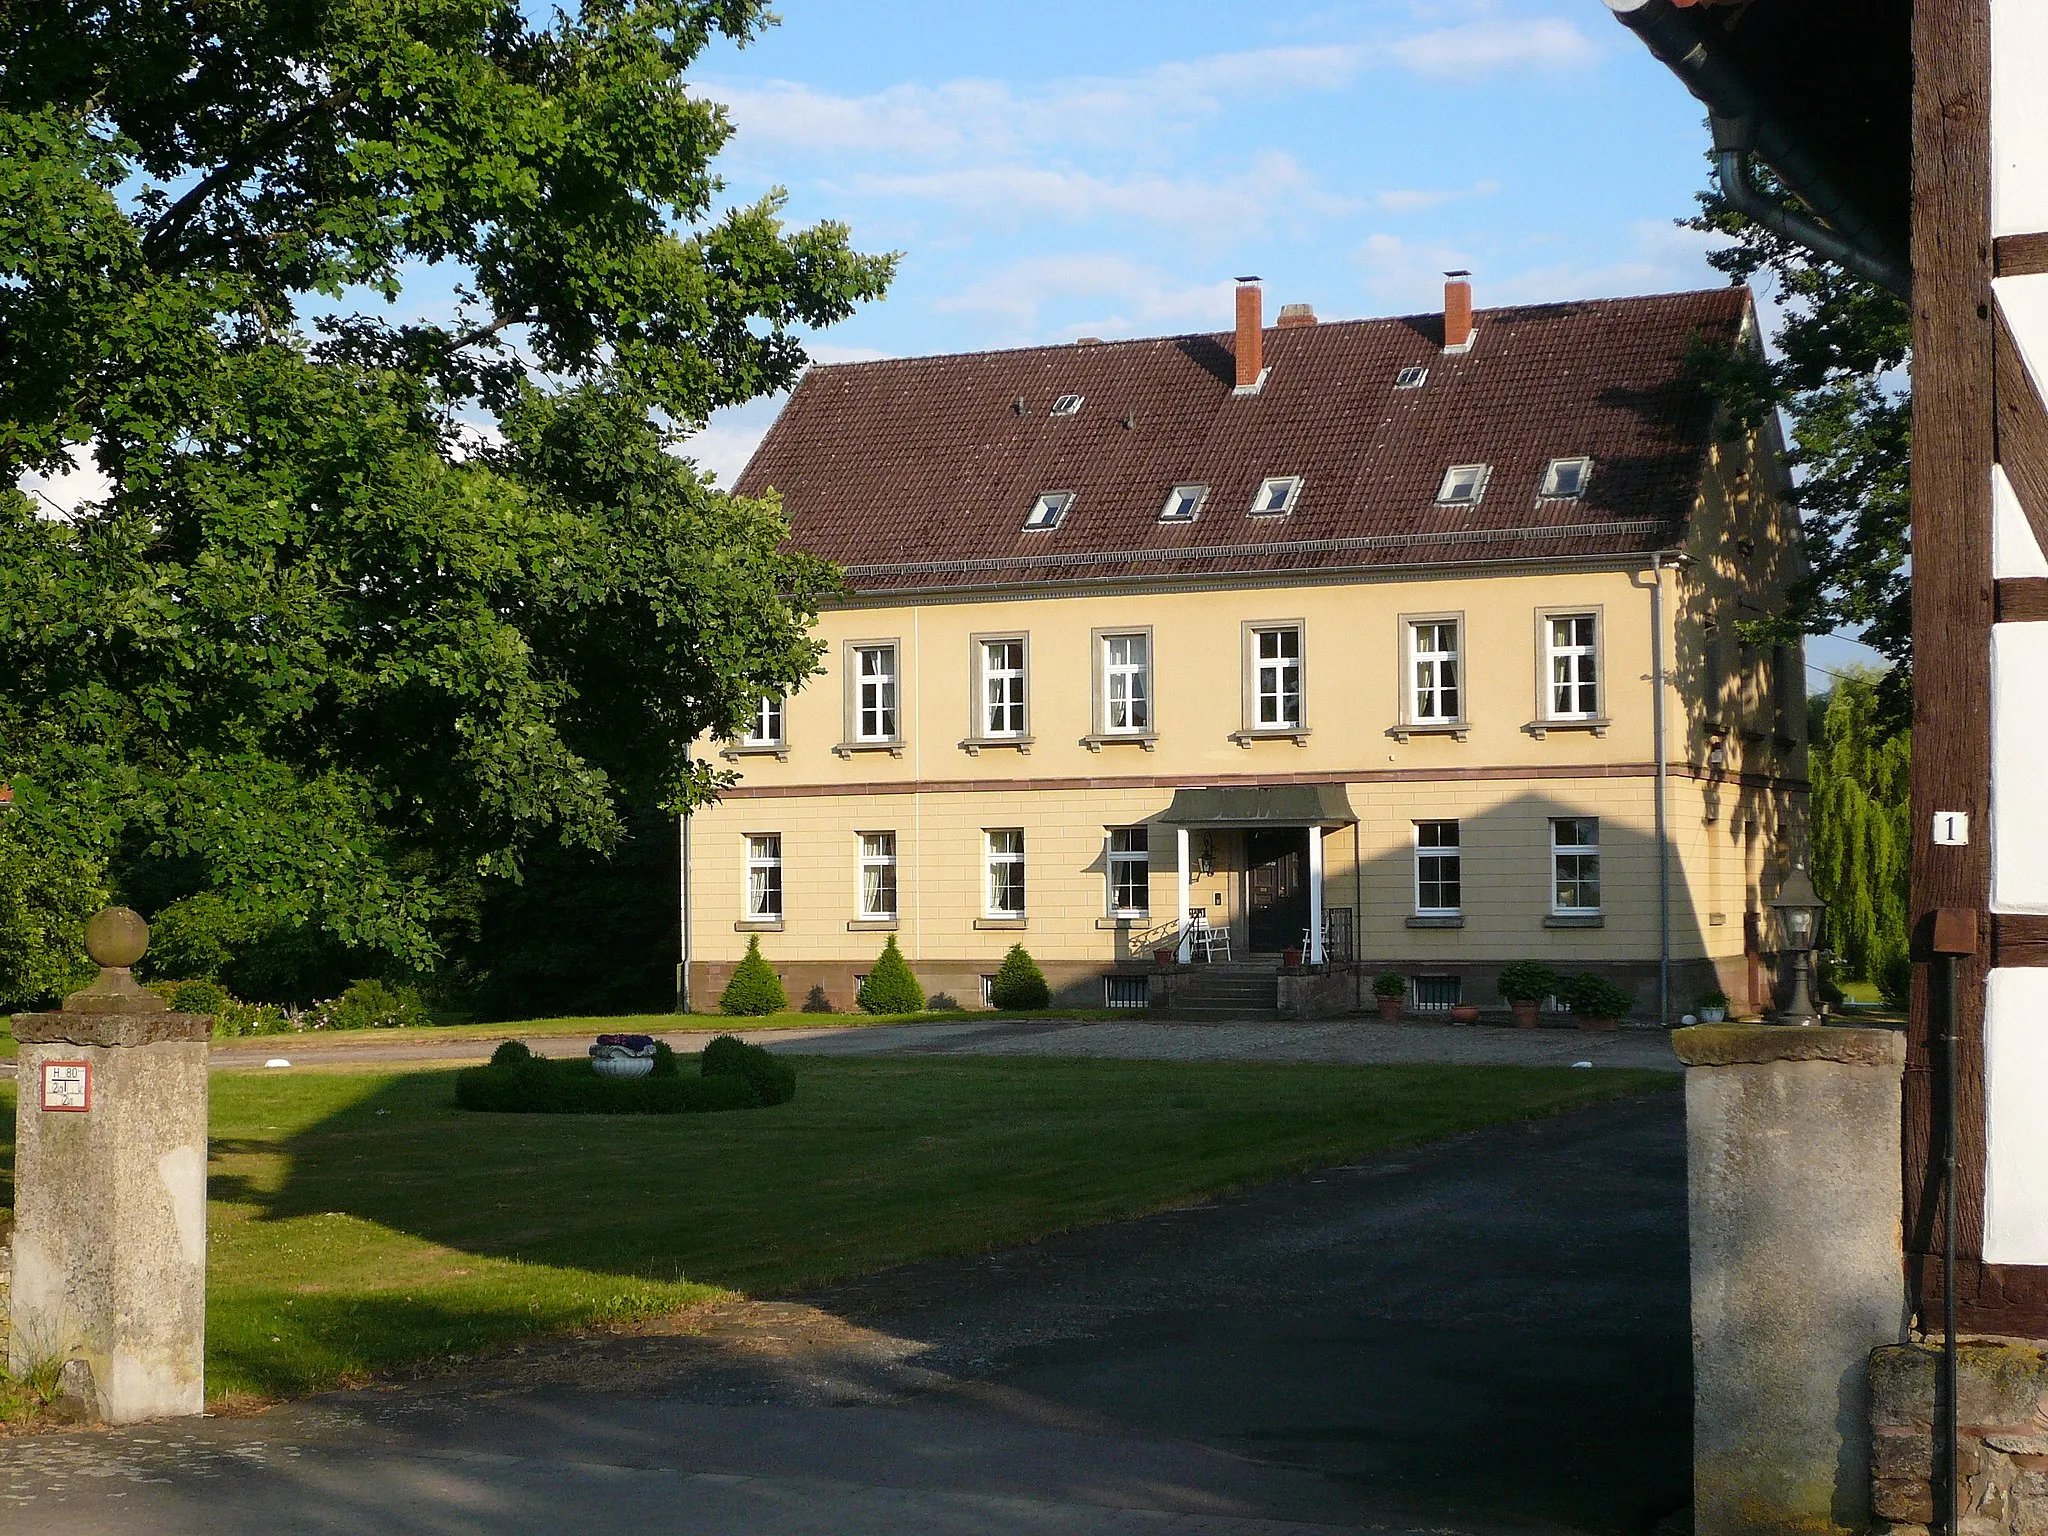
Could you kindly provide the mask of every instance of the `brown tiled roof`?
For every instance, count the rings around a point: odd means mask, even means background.
[[[1713,422],[1713,402],[1684,366],[1692,337],[1732,346],[1749,300],[1744,288],[1481,311],[1471,351],[1445,356],[1437,314],[1265,330],[1266,384],[1257,395],[1233,397],[1230,336],[1201,335],[821,366],[808,371],[736,486],[742,494],[782,493],[795,544],[846,566],[854,589],[872,591],[1639,553],[1673,544],[1694,504]],[[1584,454],[1595,464],[1583,499],[1541,501],[1537,493],[1548,460]],[[1492,477],[1478,507],[1439,508],[1434,501],[1446,467],[1489,463]],[[1295,512],[1279,518],[1247,515],[1261,479],[1282,474],[1305,477]],[[1196,523],[1162,525],[1157,517],[1171,486],[1203,482],[1211,492]],[[1056,530],[1024,532],[1024,517],[1039,493],[1064,490],[1076,499]],[[1395,389],[1396,372],[1412,364],[1429,369],[1421,389]],[[1049,417],[1051,402],[1069,392],[1085,397],[1077,416]]]

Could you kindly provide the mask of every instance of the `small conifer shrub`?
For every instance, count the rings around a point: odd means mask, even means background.
[[[863,983],[857,996],[858,1005],[869,1014],[902,1014],[922,1011],[925,1003],[923,990],[900,953],[895,936],[890,934],[873,969]]]
[[[1008,951],[992,982],[990,1000],[995,1009],[1008,1011],[1041,1010],[1051,1006],[1050,988],[1041,969],[1022,944],[1016,944]]]
[[[747,953],[733,974],[720,998],[720,1011],[729,1016],[760,1016],[776,1013],[787,1008],[788,1000],[779,978],[760,952],[759,937],[750,935]]]

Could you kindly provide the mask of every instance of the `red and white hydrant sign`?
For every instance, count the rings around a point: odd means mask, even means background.
[[[84,1061],[48,1061],[43,1063],[41,1108],[46,1111],[86,1112],[90,1110],[92,1094],[91,1063]]]

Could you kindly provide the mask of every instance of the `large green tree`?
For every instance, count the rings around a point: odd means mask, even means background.
[[[1827,904],[1826,921],[1830,941],[1850,975],[1879,979],[1906,957],[1910,834],[1910,743],[1908,733],[1892,728],[1883,715],[1877,677],[1860,669],[1843,675],[1826,697],[1814,700],[1819,718],[1809,752],[1812,873],[1816,889]]]
[[[775,504],[722,496],[674,448],[711,410],[788,386],[805,361],[799,331],[832,323],[885,288],[890,260],[855,253],[842,226],[784,227],[775,199],[723,211],[711,160],[731,132],[722,108],[689,92],[684,72],[715,35],[743,43],[770,20],[757,0],[594,0],[534,22],[515,0],[50,0],[0,6],[0,772],[13,785],[15,842],[164,909],[201,901],[251,929],[286,926],[414,965],[432,960],[446,891],[515,872],[529,842],[608,850],[630,806],[700,802],[716,781],[685,749],[701,731],[729,731],[759,692],[795,687],[817,664],[807,625],[835,573],[780,546],[786,530]],[[23,492],[27,475],[64,469],[74,449],[90,454],[109,490],[62,518]],[[395,304],[424,282],[452,302]]]

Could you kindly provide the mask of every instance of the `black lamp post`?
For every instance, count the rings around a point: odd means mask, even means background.
[[[1777,898],[1770,904],[1779,917],[1782,955],[1789,970],[1789,995],[1776,1020],[1782,1025],[1811,1026],[1820,1022],[1811,995],[1812,958],[1819,917],[1824,905],[1814,889],[1804,863],[1795,863]]]

